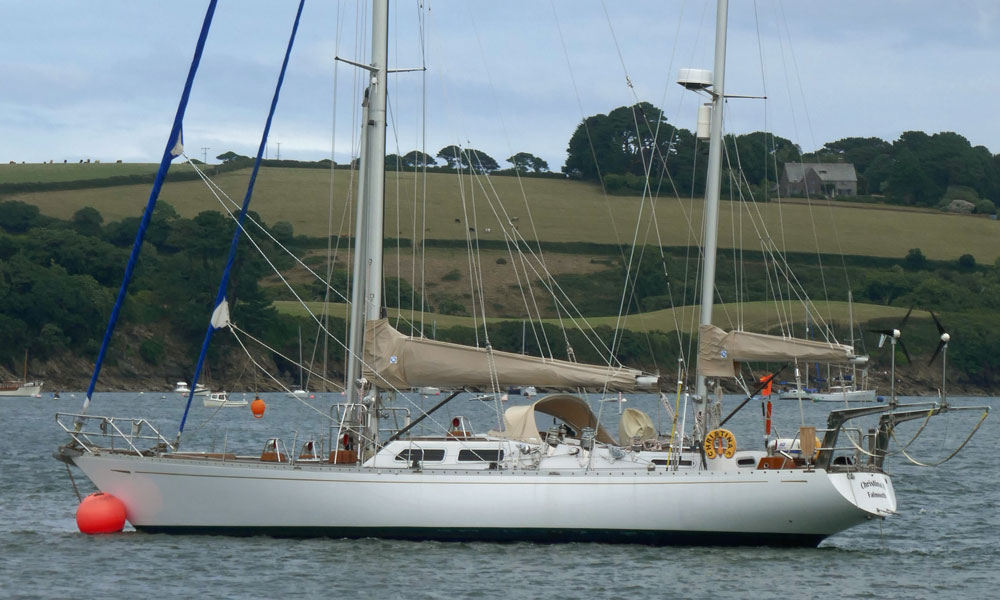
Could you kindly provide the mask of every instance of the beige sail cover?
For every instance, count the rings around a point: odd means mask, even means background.
[[[619,438],[624,446],[629,444],[633,438],[639,438],[640,441],[651,440],[655,440],[658,434],[651,419],[647,414],[640,410],[632,408],[626,408],[621,415],[619,423]]]
[[[487,387],[491,385],[490,368],[486,350],[421,338],[409,337],[395,330],[385,319],[367,321],[365,338],[365,376],[377,385],[405,389],[432,385],[444,388]],[[636,378],[641,375],[640,370],[587,365],[552,359],[545,359],[506,352],[492,351],[499,386],[529,385],[561,389],[604,389],[606,383],[609,391],[632,391],[637,389]]]
[[[596,433],[595,439],[599,442],[616,445],[616,442],[598,420],[586,401],[576,396],[565,394],[557,394],[544,397],[529,405],[512,406],[504,412],[504,432],[491,432],[491,434],[511,439],[532,443],[541,443],[541,437],[536,423],[535,414],[539,413],[555,417],[572,427],[578,437],[584,427],[594,428]]]
[[[855,358],[853,348],[846,345],[740,331],[726,332],[712,325],[702,325],[699,330],[698,374],[706,376],[734,377],[736,369],[733,363],[747,361],[790,361],[794,360],[832,364],[848,364]]]

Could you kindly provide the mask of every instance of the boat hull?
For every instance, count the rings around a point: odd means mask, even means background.
[[[849,390],[849,391],[817,393],[812,394],[812,401],[817,402],[875,402],[877,398],[876,390]]]
[[[0,397],[39,397],[44,383],[27,383],[12,389],[0,389]]]
[[[896,509],[890,478],[880,473],[827,473],[823,471],[742,469],[729,472],[634,471],[571,473],[508,470],[443,472],[193,459],[85,453],[72,459],[101,491],[117,496],[126,505],[128,521],[139,530],[152,532],[290,536],[379,537],[409,539],[611,543],[816,546],[823,538]]]
[[[205,398],[203,401],[203,406],[207,408],[230,407],[244,407],[248,406],[248,401],[244,400],[220,400]]]

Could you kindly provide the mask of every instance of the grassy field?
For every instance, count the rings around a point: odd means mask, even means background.
[[[0,164],[0,182],[7,183],[29,183],[38,182],[42,183],[100,179],[117,176],[137,175],[155,173],[159,165],[151,163],[26,163],[24,164]]]
[[[691,333],[697,329],[699,307],[687,306],[629,316],[622,323],[622,328],[638,332],[657,331],[669,332],[679,329],[683,332]],[[735,328],[738,310],[743,324],[742,329],[757,331],[767,331],[779,324],[777,309],[773,303],[754,302],[745,304],[740,307],[735,304],[722,304],[715,307],[713,314],[715,324],[727,330]],[[438,329],[456,326],[474,327],[477,323],[473,318],[417,312],[412,315],[413,322],[423,320],[425,332],[428,336],[433,323]],[[812,320],[845,325],[849,318],[849,308],[847,302],[815,302],[816,312],[812,316]],[[875,319],[892,317],[901,318],[907,313],[904,308],[865,304],[854,304],[854,321],[863,323]],[[279,312],[295,316],[305,316],[308,312],[296,301],[278,301],[273,304]],[[793,323],[801,325],[797,335],[801,338],[804,334],[801,328],[805,321],[805,312],[800,304],[789,308],[789,316]],[[586,320],[593,327],[604,325],[614,328],[616,324],[616,317],[591,317]],[[400,318],[402,323],[408,323],[411,318],[411,311],[389,308],[388,313],[390,320]],[[330,303],[330,316],[346,317],[346,305],[341,303]],[[306,304],[315,315],[322,311],[322,302],[312,302]],[[926,311],[914,310],[911,318],[931,318]],[[487,318],[488,323],[496,323],[512,320],[504,318]],[[545,323],[558,324],[557,319],[543,319]],[[401,331],[410,331],[407,325]]]
[[[423,218],[423,182],[411,173],[389,173],[386,178],[386,236],[392,237],[464,240],[471,226],[480,239],[503,240],[502,224],[512,223],[521,237],[556,242],[587,242],[630,245],[635,238],[642,243],[681,246],[699,243],[702,217],[701,202],[664,197],[652,208],[637,197],[602,196],[600,188],[583,182],[556,179],[474,178],[432,172],[426,180],[426,218]],[[846,203],[774,203],[751,206],[722,202],[719,247],[760,250],[763,227],[772,232],[774,245],[783,250],[816,253],[900,257],[918,246],[929,259],[952,260],[968,252],[980,263],[993,263],[1000,255],[1000,220]],[[329,171],[317,169],[264,168],[258,178],[253,207],[269,223],[289,221],[299,235],[325,236],[328,220],[343,234],[353,229],[352,219],[343,213],[350,194],[350,171],[337,170],[332,195]],[[19,194],[12,197],[39,206],[43,213],[66,219],[85,205],[97,208],[108,222],[130,216],[139,216],[150,191],[148,184],[80,190]],[[165,185],[161,197],[186,217],[205,210],[219,210],[219,205],[201,182],[175,182]],[[244,170],[219,175],[217,181],[233,198],[242,199],[250,171]],[[41,168],[76,167],[80,165],[1,165],[3,176],[19,167]],[[119,167],[149,168],[143,165],[82,165],[103,170]],[[190,169],[178,163],[173,170]]]

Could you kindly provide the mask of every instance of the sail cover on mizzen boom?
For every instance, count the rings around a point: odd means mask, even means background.
[[[726,331],[711,325],[702,325],[699,330],[698,374],[706,376],[725,377],[734,377],[736,370],[734,363],[748,361],[803,361],[847,365],[856,359],[853,348],[847,345],[740,331]]]
[[[488,353],[486,349],[407,336],[397,331],[384,318],[368,321],[365,336],[365,377],[377,385],[403,389],[431,385],[448,388],[473,387],[488,387],[495,383],[501,386],[530,385],[562,389],[574,389],[583,388],[614,391],[635,391],[647,380],[639,370],[620,367],[588,365],[497,351]],[[491,380],[491,361],[497,380]]]

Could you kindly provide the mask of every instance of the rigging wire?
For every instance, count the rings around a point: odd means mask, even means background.
[[[226,299],[231,269],[234,262],[239,241],[252,196],[255,183],[278,101],[282,85],[304,6],[304,0],[300,0],[287,45],[261,138],[255,162],[237,222],[238,227],[234,231],[228,254],[225,268],[219,284],[217,295],[213,307],[213,320],[215,311]],[[205,360],[208,348],[214,329],[214,324],[210,319],[191,381],[191,389],[177,433],[177,443],[179,443],[193,398],[198,378]]]
[[[501,131],[509,152],[514,156],[514,151],[504,117],[504,113],[496,96],[496,90],[487,61],[487,55],[483,48],[482,41],[473,13],[467,12],[477,44],[481,61],[483,65],[492,99],[496,107],[495,112]],[[514,161],[514,174],[520,195],[523,201],[528,222],[537,247],[538,255],[544,270],[549,278],[553,277],[545,262],[545,254],[543,250],[531,209],[531,206],[526,193],[518,164]],[[573,359],[573,353],[561,312],[557,307],[556,314],[570,359]],[[552,352],[546,335],[543,330],[543,336],[550,355]],[[540,312],[537,318],[541,319]],[[502,212],[507,213],[506,209]]]
[[[266,254],[254,238],[239,221],[222,199],[224,197],[230,202],[235,204],[215,182],[206,177],[197,165],[188,159],[188,163],[197,171],[219,201],[227,216],[233,220],[246,238],[303,308],[309,317],[350,356],[350,348],[323,326],[321,320],[317,317],[274,263]],[[385,388],[403,398],[418,411],[423,414],[423,408],[378,374],[374,367],[364,360],[364,356],[358,358],[363,367],[380,379]],[[230,330],[236,329],[265,347],[267,346],[231,322],[228,323]],[[248,218],[280,247],[280,245],[264,227]],[[448,431],[447,426],[436,421],[432,417],[428,417],[432,423],[438,426],[441,431]],[[261,371],[284,387],[279,381],[264,368],[260,367]],[[258,362],[246,350],[251,361],[259,366]],[[293,395],[299,401],[307,404],[303,398]],[[301,265],[316,275],[313,271],[299,261]],[[294,360],[286,358],[290,362],[295,364]]]
[[[333,61],[333,91],[331,103],[331,116],[330,177],[328,207],[328,222],[326,246],[326,261],[327,267],[325,275],[326,289],[324,289],[322,316],[324,327],[328,327],[329,321],[329,287],[340,246],[341,234],[348,209],[347,202],[341,214],[341,222],[338,230],[336,250],[332,249],[333,225],[333,220],[335,200],[336,166],[336,141],[338,82],[339,65],[337,61]],[[343,23],[341,5],[338,4],[336,19],[336,30],[334,50],[335,57],[339,53]],[[328,338],[323,335],[323,363],[322,372],[325,377],[328,372],[328,361],[329,355]],[[314,362],[316,349],[320,336],[316,334],[313,352],[310,364]]]

